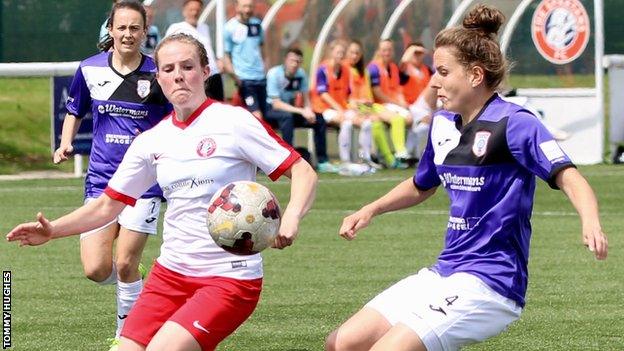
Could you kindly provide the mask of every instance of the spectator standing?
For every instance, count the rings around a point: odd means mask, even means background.
[[[145,9],[147,18],[147,32],[146,37],[141,47],[141,51],[148,56],[153,57],[153,54],[158,43],[160,42],[161,38],[160,32],[158,28],[154,23],[154,19],[155,11],[154,7],[152,6],[153,0],[144,0],[143,5]]]
[[[222,77],[220,73],[219,64],[213,51],[209,26],[205,23],[199,23],[199,19],[204,4],[202,0],[185,0],[182,9],[182,13],[184,21],[171,24],[167,30],[165,36],[169,36],[178,33],[183,33],[191,35],[204,45],[208,56],[208,63],[210,67],[210,75],[208,79],[205,83],[205,88],[207,96],[215,100],[224,101],[224,90]]]
[[[293,145],[295,128],[300,127],[313,129],[314,133],[315,151],[317,159],[317,170],[321,172],[337,172],[338,168],[329,163],[327,154],[326,139],[326,130],[327,126],[324,118],[320,115],[315,114],[310,107],[307,76],[301,67],[303,60],[303,52],[297,48],[290,48],[286,54],[283,64],[273,67],[267,72],[267,112],[265,118],[270,125],[279,128],[283,138],[289,145]]]
[[[224,69],[232,78],[239,90],[240,97],[249,111],[260,119],[264,118],[267,108],[267,100],[265,66],[263,55],[264,34],[260,19],[253,16],[255,7],[255,0],[236,0],[236,16],[232,18],[225,24],[224,33],[224,47],[225,55],[223,59]]]

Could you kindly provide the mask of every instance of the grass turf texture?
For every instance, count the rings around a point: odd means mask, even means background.
[[[322,174],[314,207],[302,223],[300,236],[294,246],[282,251],[268,250],[265,254],[265,280],[261,302],[251,318],[232,336],[222,343],[219,350],[309,351],[322,349],[324,337],[380,291],[405,276],[433,263],[442,246],[449,202],[442,190],[423,205],[380,216],[351,243],[338,237],[337,231],[343,217],[363,204],[376,198],[410,175],[410,171],[385,171],[372,176],[355,179]],[[530,275],[527,306],[520,319],[501,335],[466,350],[621,350],[624,344],[624,329],[621,317],[624,313],[623,293],[624,259],[622,255],[624,220],[620,198],[624,192],[624,168],[613,166],[581,167],[599,197],[604,230],[610,237],[610,253],[607,261],[599,262],[581,245],[579,219],[561,191],[550,190],[544,182],[539,181],[533,218],[533,238],[531,246]],[[0,268],[13,272],[12,298],[13,342],[14,350],[105,350],[105,339],[114,334],[116,311],[113,286],[101,287],[83,277],[79,258],[78,237],[58,240],[41,247],[21,248],[9,243],[0,243]],[[0,181],[0,232],[5,233],[19,222],[32,219],[39,209],[53,219],[82,203],[82,180]],[[284,206],[287,202],[289,182],[269,183],[265,177],[258,178],[277,194]],[[149,240],[142,261],[149,266],[158,253],[161,235]]]

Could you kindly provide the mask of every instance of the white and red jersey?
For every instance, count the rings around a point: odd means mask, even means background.
[[[244,180],[255,180],[258,167],[273,180],[279,178],[300,156],[268,127],[244,109],[216,102],[208,99],[184,122],[177,121],[174,112],[154,127],[138,136],[131,145],[117,171],[110,181],[106,193],[109,197],[131,205],[144,191],[157,182],[160,186],[167,201],[167,208],[164,218],[163,242],[158,262],[165,267],[186,276],[222,276],[241,279],[253,279],[262,277],[262,259],[260,255],[240,256],[229,253],[216,245],[208,232],[206,218],[210,198],[220,188],[230,182]]]

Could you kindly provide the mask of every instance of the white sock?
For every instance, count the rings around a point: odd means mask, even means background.
[[[360,151],[361,155],[364,160],[371,160],[371,155],[372,143],[371,128],[372,124],[370,120],[364,120],[361,125],[359,135],[359,143]]]
[[[117,286],[117,324],[116,337],[119,338],[122,329],[126,318],[130,310],[136,301],[141,291],[143,286],[143,280],[139,280],[131,283],[127,283],[118,281]]]
[[[103,285],[117,284],[117,271],[115,262],[113,260],[112,265],[112,270],[110,276],[104,280],[100,282],[98,282],[98,284]]]
[[[340,126],[339,137],[338,135],[339,151],[339,157],[342,162],[349,162],[350,160],[351,145],[352,131],[352,121],[343,121]]]

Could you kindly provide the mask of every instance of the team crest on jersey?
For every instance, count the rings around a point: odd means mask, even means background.
[[[475,137],[474,142],[472,148],[472,152],[478,157],[485,155],[489,138],[491,135],[491,133],[487,131],[480,131],[475,134]]]
[[[547,60],[555,64],[563,64],[571,62],[580,56],[583,52],[589,40],[590,32],[590,23],[588,13],[579,0],[543,0],[538,6],[534,13],[531,25],[531,32],[533,41],[539,53]]]
[[[139,97],[144,98],[148,96],[150,91],[151,86],[151,82],[148,80],[138,80],[137,83],[137,93]]]
[[[202,157],[207,158],[209,157],[215,152],[216,148],[216,142],[211,138],[203,138],[198,144],[196,150],[197,154]]]

